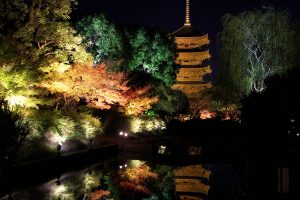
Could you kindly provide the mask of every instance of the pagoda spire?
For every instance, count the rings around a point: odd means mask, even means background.
[[[186,0],[186,14],[185,21],[184,25],[187,26],[191,26],[190,19],[190,0]]]

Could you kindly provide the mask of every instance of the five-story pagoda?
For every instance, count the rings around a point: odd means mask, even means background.
[[[179,71],[176,78],[176,82],[173,86],[173,89],[177,89],[182,91],[189,97],[201,97],[204,90],[212,87],[211,82],[205,82],[204,76],[209,75],[212,71],[210,66],[205,63],[211,58],[208,48],[209,40],[207,34],[201,34],[191,26],[190,17],[190,4],[189,0],[186,0],[186,14],[184,26],[169,35],[175,38],[175,43],[176,41],[178,55],[176,59],[176,63],[180,66]]]

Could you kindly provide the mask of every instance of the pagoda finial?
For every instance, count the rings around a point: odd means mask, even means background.
[[[186,0],[186,14],[185,21],[184,25],[187,26],[191,26],[190,19],[190,0]]]

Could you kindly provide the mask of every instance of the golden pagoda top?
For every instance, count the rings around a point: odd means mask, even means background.
[[[191,26],[190,19],[190,1],[188,0],[186,0],[186,14],[184,26]]]
[[[172,37],[190,37],[203,36],[204,34],[194,29],[191,24],[190,9],[190,0],[186,0],[185,18],[185,21],[183,26],[179,29],[174,32],[169,34]]]

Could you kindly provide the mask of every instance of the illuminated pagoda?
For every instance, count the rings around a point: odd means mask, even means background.
[[[186,14],[184,26],[169,35],[175,38],[178,54],[176,59],[176,63],[180,66],[179,71],[176,78],[176,83],[171,87],[174,89],[180,90],[184,92],[188,97],[201,97],[204,90],[212,87],[211,82],[205,82],[204,77],[212,72],[210,65],[205,64],[211,57],[211,56],[207,47],[209,43],[208,34],[202,34],[193,28],[190,21],[190,1],[186,0]]]

